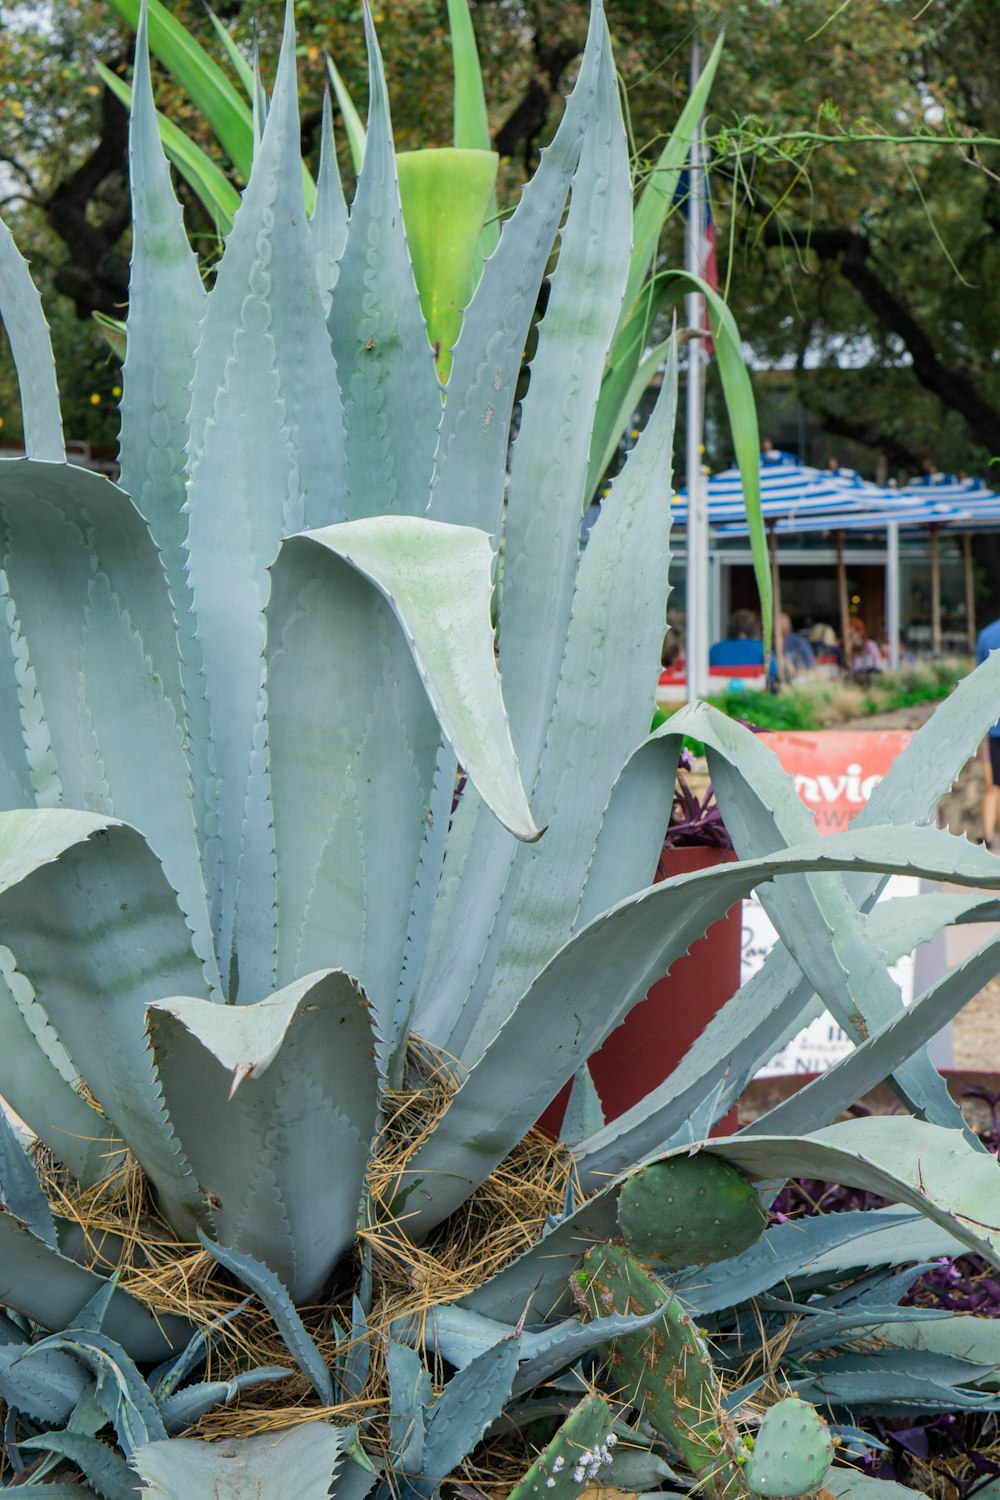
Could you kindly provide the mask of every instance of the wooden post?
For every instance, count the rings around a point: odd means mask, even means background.
[[[940,656],[942,647],[941,634],[941,603],[939,537],[939,525],[935,523],[929,527],[930,541],[931,583],[931,655],[936,658]]]
[[[975,601],[975,588],[972,553],[972,533],[966,532],[961,535],[964,567],[966,614],[969,651],[974,654],[976,650],[977,640]]]
[[[852,662],[852,649],[849,601],[848,597],[846,567],[844,555],[844,530],[838,530],[835,535],[837,555],[837,577],[840,612],[840,630],[845,669],[850,673]]]
[[[776,666],[777,682],[780,686],[784,679],[783,634],[780,621],[782,611],[779,567],[778,560],[777,540],[774,521],[768,527],[772,577],[773,644]],[[765,658],[765,670],[768,671],[769,664]],[[765,657],[767,652],[767,643],[765,642]]]

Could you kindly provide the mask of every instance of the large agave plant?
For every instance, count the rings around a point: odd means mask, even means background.
[[[607,27],[595,4],[586,54],[560,129],[481,275],[442,392],[419,308],[400,218],[385,88],[373,34],[367,152],[345,239],[337,175],[322,172],[307,220],[299,160],[291,10],[268,122],[210,294],[203,288],[160,148],[141,33],[130,144],[135,217],[119,486],[66,464],[48,334],[25,266],[6,233],[0,245],[0,298],[22,390],[27,458],[0,463],[0,563],[8,649],[0,675],[1,1094],[39,1137],[32,1153],[0,1115],[0,1382],[11,1471],[56,1495],[69,1462],[103,1495],[134,1494],[137,1472],[158,1496],[433,1496],[498,1420],[554,1424],[587,1391],[515,1491],[573,1496],[598,1472],[646,1489],[689,1482],[716,1495],[813,1490],[830,1462],[825,1438],[798,1408],[764,1416],[752,1462],[700,1335],[669,1288],[693,1265],[749,1255],[766,1222],[753,1180],[823,1174],[878,1192],[1000,1264],[999,1169],[968,1135],[922,1045],[998,965],[986,947],[904,1012],[884,960],[975,909],[979,894],[871,910],[882,872],[905,868],[973,887],[1000,885],[994,858],[921,823],[996,711],[1000,664],[990,663],[958,690],[885,779],[851,833],[821,841],[773,757],[737,726],[697,704],[646,736],[666,600],[674,365],[582,556],[578,541],[592,419],[627,280],[632,196]],[[784,943],[655,1095],[605,1126],[584,1063],[659,974],[743,894],[759,886]],[[213,1406],[289,1376],[283,1365],[194,1378],[240,1307],[206,1323],[198,1298],[164,1300],[164,1267],[193,1255],[257,1297],[314,1396],[295,1386],[299,1428],[214,1447],[178,1437]],[[435,1256],[502,1171],[516,1176],[541,1109],[576,1076],[560,1190],[547,1221],[524,1225],[521,1252],[473,1289],[435,1282]],[[750,1131],[709,1143],[708,1130],[818,995],[859,1040],[853,1055]],[[647,889],[668,815],[682,734],[701,738],[742,862]],[[559,255],[507,473],[515,382],[538,289],[556,237]],[[375,1321],[373,1264],[388,1245],[419,1287],[391,1324]],[[846,1103],[888,1075],[913,1115],[836,1125]],[[83,1210],[125,1179],[138,1209],[109,1228]],[[496,665],[489,601],[500,536],[507,559]],[[790,1472],[768,1458],[787,1420],[805,1435]],[[824,1483],[846,1494],[851,1475],[834,1468]],[[110,1423],[131,1467],[99,1436]]]
[[[758,440],[753,398],[736,324],[723,298],[702,280],[680,270],[657,268],[657,251],[664,224],[675,206],[677,190],[696,123],[705,107],[723,48],[719,37],[674,126],[649,169],[636,200],[628,268],[617,326],[606,353],[604,377],[591,420],[585,498],[594,501],[638,404],[667,356],[668,341],[649,346],[649,333],[694,286],[704,295],[718,355],[717,367],[743,481],[755,571],[764,596],[765,628],[768,607],[769,565],[760,505]],[[486,99],[468,0],[447,0],[454,76],[453,148],[436,147],[395,154],[401,204],[415,279],[441,379],[446,381],[463,308],[485,258],[495,250],[499,232],[495,185],[498,161],[489,134]],[[252,68],[225,27],[209,9],[215,33],[240,87],[159,0],[148,0],[149,47],[199,112],[236,177],[245,181],[268,98],[255,54]],[[169,117],[156,117],[165,152],[221,233],[227,233],[240,196],[214,160]],[[360,173],[366,149],[366,129],[334,62],[327,57],[328,73],[341,113],[355,171]],[[122,78],[98,62],[96,70],[108,89],[129,108],[132,91]],[[110,7],[135,28],[141,0],[109,0]],[[117,353],[124,346],[124,327],[96,314]],[[316,188],[306,162],[302,162],[307,211],[313,211]],[[346,210],[336,212],[337,231],[329,238],[338,255],[346,229]],[[326,169],[333,170],[332,129],[326,124]]]

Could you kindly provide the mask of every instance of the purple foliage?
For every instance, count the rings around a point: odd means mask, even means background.
[[[870,1419],[870,1429],[887,1447],[888,1451],[875,1451],[857,1462],[863,1471],[872,1477],[913,1486],[916,1481],[909,1465],[910,1459],[947,1476],[949,1491],[959,1500],[968,1500],[989,1481],[1000,1475],[1000,1465],[976,1444],[986,1441],[995,1450],[995,1417],[991,1414],[968,1414],[943,1413],[926,1421],[914,1423],[910,1417],[892,1420]],[[960,1477],[955,1460],[960,1455],[967,1460],[970,1470]]]
[[[664,850],[693,846],[711,847],[729,850],[733,845],[715,800],[711,784],[707,787],[704,798],[700,799],[690,786],[683,772],[691,767],[690,753],[684,750],[676,779],[674,801],[669,824],[663,846]]]
[[[864,1459],[853,1459],[869,1476],[918,1488],[922,1481],[910,1467],[914,1461],[945,1476],[956,1500],[972,1500],[977,1490],[1000,1474],[1000,1464],[997,1460],[997,1419],[995,1413],[945,1413],[927,1420],[869,1418],[864,1425],[889,1451],[872,1450]],[[943,1257],[914,1283],[902,1298],[902,1304],[1000,1318],[1000,1274],[979,1256],[968,1254],[953,1258]],[[772,1222],[782,1222],[807,1215],[880,1207],[886,1200],[851,1188],[804,1178],[790,1181],[775,1200],[771,1210]],[[985,1101],[990,1107],[991,1124],[979,1137],[990,1150],[1000,1155],[1000,1093],[970,1085],[966,1094]],[[954,1462],[960,1456],[967,1462],[968,1470]],[[867,1112],[863,1106],[856,1106],[854,1113]]]

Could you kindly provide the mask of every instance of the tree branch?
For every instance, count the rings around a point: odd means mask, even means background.
[[[131,219],[127,175],[128,118],[124,108],[107,90],[102,97],[99,136],[95,147],[78,167],[54,187],[43,204],[47,221],[68,249],[68,259],[54,272],[54,287],[74,300],[78,317],[87,318],[94,310],[112,314],[128,299],[128,261],[116,248]],[[99,220],[95,222],[91,210],[97,200],[106,206]]]
[[[575,39],[567,42],[556,41],[548,45],[543,44],[536,29],[532,40],[535,68],[524,92],[494,136],[494,148],[503,157],[520,156],[527,172],[533,169],[537,138],[544,128],[552,106],[559,95],[561,78],[582,49],[582,44]]]
[[[1000,409],[984,396],[976,383],[962,371],[948,364],[934,340],[890,289],[874,265],[872,244],[866,235],[844,227],[822,227],[805,230],[790,229],[771,219],[764,228],[764,242],[771,246],[792,242],[801,254],[811,252],[821,259],[839,263],[839,270],[883,327],[899,338],[911,357],[913,373],[921,385],[940,399],[946,407],[961,413],[976,441],[992,452],[1000,425]]]
[[[803,402],[821,420],[826,431],[831,434],[857,442],[876,451],[884,453],[890,465],[907,473],[916,473],[926,455],[918,453],[897,438],[887,434],[881,426],[874,426],[841,413],[830,411],[820,403],[810,402],[807,398],[810,393],[806,387],[802,395]]]

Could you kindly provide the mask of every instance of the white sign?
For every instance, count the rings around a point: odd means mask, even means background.
[[[852,1050],[852,1042],[829,1013],[825,1012],[802,1029],[758,1072],[761,1077],[794,1074],[814,1074],[824,1071]],[[767,955],[778,940],[777,934],[755,892],[742,902],[742,937],[741,982],[745,983],[762,965]],[[890,975],[899,987],[904,1004],[909,1004],[914,994],[914,957],[908,954],[889,968]],[[891,876],[880,899],[917,895],[919,891],[919,879],[908,876]]]

